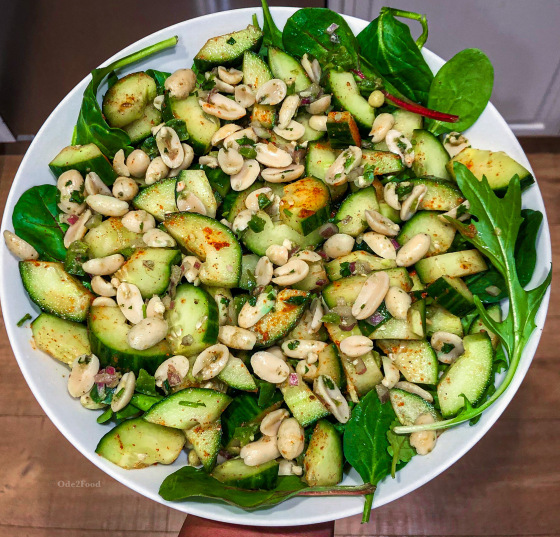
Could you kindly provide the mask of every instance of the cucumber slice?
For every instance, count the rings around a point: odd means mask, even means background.
[[[216,464],[217,458],[220,448],[222,429],[220,420],[205,427],[199,425],[185,431],[186,440],[191,444],[203,467],[206,472],[211,472]]]
[[[201,283],[211,286],[232,288],[238,285],[241,268],[241,248],[232,231],[224,225],[212,218],[194,213],[184,212],[179,212],[166,216],[164,223],[165,229],[176,239],[180,246],[190,253],[196,256],[204,262],[199,274]]]
[[[274,77],[282,80],[289,86],[294,85],[294,91],[298,93],[305,90],[311,85],[311,81],[299,61],[283,51],[271,46],[268,50],[268,63]]]
[[[394,222],[400,224],[402,221],[400,217],[400,212],[391,207],[384,201],[379,201],[379,212],[384,216]]]
[[[410,308],[408,314],[407,319],[399,319],[393,318],[389,319],[384,323],[379,326],[367,336],[373,340],[393,339],[412,340],[419,340],[425,337],[425,300],[417,300]]]
[[[251,121],[254,122],[267,129],[272,129],[276,125],[277,121],[277,110],[274,106],[256,103],[253,107],[251,117]]]
[[[362,250],[357,250],[326,263],[325,267],[328,277],[332,281],[339,280],[348,276],[348,270],[351,274],[360,275],[364,275],[376,271],[396,268],[396,260],[384,259]]]
[[[254,51],[258,50],[261,44],[263,35],[260,29],[252,25],[248,25],[246,29],[211,38],[207,41],[194,58],[194,65],[201,71],[206,71],[219,66],[238,66],[241,62],[245,51]]]
[[[432,404],[415,394],[410,393],[400,389],[394,388],[389,391],[391,404],[400,423],[404,426],[408,426],[413,425],[418,417],[423,414],[431,414],[435,421],[440,421],[441,417]]]
[[[101,151],[94,143],[84,145],[70,146],[63,148],[54,159],[49,163],[49,167],[57,178],[63,173],[71,169],[77,170],[84,176],[90,172],[96,172],[105,184],[111,185],[117,177],[117,175],[108,159],[103,155]]]
[[[82,322],[86,320],[90,306],[95,297],[79,280],[65,272],[62,263],[32,260],[19,262],[20,273],[24,287],[32,301],[44,311],[70,321]]]
[[[252,291],[256,287],[255,272],[256,266],[260,258],[260,257],[254,254],[247,254],[242,256],[242,263],[241,274],[238,287],[242,289],[248,291]]]
[[[257,340],[254,348],[269,347],[288,333],[296,325],[304,311],[306,304],[305,299],[301,305],[288,302],[294,299],[300,300],[308,298],[308,292],[287,288],[281,290],[277,296],[274,308],[249,329],[257,335]]]
[[[342,448],[342,441],[340,436],[333,424],[325,420],[320,420],[315,427],[305,454],[303,463],[304,471],[304,480],[310,486],[334,486],[342,481],[344,460]]]
[[[121,281],[136,285],[140,291],[144,299],[150,298],[155,295],[161,295],[167,290],[170,281],[172,265],[181,263],[181,255],[179,250],[159,248],[142,248],[134,251],[123,266],[113,275]]]
[[[124,469],[139,469],[155,464],[171,464],[177,459],[185,443],[185,435],[180,431],[147,422],[140,417],[122,422],[104,435],[98,444],[94,452]]]
[[[256,190],[264,187],[264,183],[260,181],[256,181],[253,185],[244,190],[239,192],[231,190],[225,197],[222,209],[223,216],[231,223],[233,222],[239,213],[247,208],[245,202],[248,195]]]
[[[422,282],[426,284],[431,283],[443,276],[456,277],[462,277],[478,273],[488,269],[486,262],[480,253],[476,249],[447,253],[423,259],[415,264],[415,268]]]
[[[203,155],[209,152],[212,146],[211,141],[212,137],[220,127],[220,119],[205,113],[199,103],[197,96],[193,94],[185,99],[178,99],[172,98],[167,94],[163,109],[165,122],[175,118],[184,120],[189,137],[189,143],[197,155]]]
[[[412,165],[412,170],[417,177],[431,176],[443,179],[452,179],[447,170],[446,165],[449,160],[449,155],[438,138],[428,131],[420,129],[416,129],[413,133],[411,141],[414,149],[414,161]]]
[[[353,193],[348,196],[342,203],[336,215],[337,225],[339,229],[339,233],[344,233],[356,237],[368,228],[367,222],[365,219],[365,210],[379,211],[379,206],[375,189],[371,186]]]
[[[133,200],[132,203],[136,209],[144,210],[154,216],[160,222],[164,220],[166,214],[174,213],[178,211],[176,203],[176,194],[175,194],[177,178],[165,178],[141,190]]]
[[[330,215],[330,195],[327,186],[321,181],[313,177],[307,177],[285,185],[284,188],[284,193],[280,201],[280,217],[283,222],[302,235],[307,235],[325,223],[328,219]]]
[[[484,175],[487,179],[492,190],[505,190],[509,184],[512,177],[517,174],[520,180],[522,188],[525,188],[535,181],[529,171],[502,151],[495,152],[467,147],[449,161],[447,169],[451,177],[455,178],[453,167],[454,162],[459,162],[465,165],[475,176],[479,181]]]
[[[255,92],[265,83],[272,79],[272,74],[267,64],[263,60],[262,58],[255,53],[250,51],[246,51],[243,56],[243,62],[242,66],[243,76],[243,83],[249,85]]]
[[[123,127],[123,129],[129,136],[133,145],[152,135],[152,128],[158,125],[162,122],[162,113],[150,102],[145,108],[142,117]]]
[[[141,118],[147,105],[152,102],[157,95],[157,90],[155,80],[144,72],[137,72],[125,76],[114,83],[103,97],[102,108],[103,114],[106,119],[108,124],[112,127],[121,128]]]
[[[468,399],[471,404],[475,405],[483,394],[491,378],[493,362],[493,350],[491,341],[487,333],[481,333],[465,336],[463,340],[465,351],[449,368],[440,380],[437,387],[437,392],[441,410],[444,417],[452,417],[462,409],[465,403],[463,395]]]
[[[333,149],[344,149],[350,146],[354,146],[361,147],[361,139],[359,130],[356,122],[350,112],[332,111],[328,113],[327,122],[327,132],[330,144]]]
[[[344,374],[336,345],[332,344],[327,346],[324,350],[319,353],[317,365],[317,377],[324,375],[329,376],[338,387],[342,388],[344,384]]]
[[[452,278],[443,276],[428,286],[427,291],[428,295],[434,298],[435,302],[440,306],[444,308],[453,314],[461,317],[466,315],[475,308],[473,295],[461,278]]]
[[[137,376],[141,368],[153,375],[158,366],[171,355],[169,344],[164,340],[151,348],[141,351],[136,350],[129,346],[127,336],[131,327],[118,307],[100,306],[92,306],[88,322],[91,350],[99,359],[102,367],[112,366],[121,371],[133,371]]]
[[[307,176],[312,176],[324,181],[327,170],[333,164],[336,159],[336,155],[329,143],[319,142],[314,143],[309,143],[305,164]],[[347,183],[337,186],[327,185],[333,201],[338,201],[344,194],[348,187]]]
[[[363,335],[368,337],[380,327],[384,324],[393,319],[393,318],[387,309],[384,300],[375,312],[375,316],[373,316],[367,319],[358,321],[358,325]]]
[[[426,314],[427,336],[431,337],[435,332],[440,331],[448,332],[463,337],[463,329],[461,319],[457,316],[449,312],[437,304],[432,304],[426,307]]]
[[[410,140],[413,136],[414,130],[422,129],[423,124],[423,120],[422,116],[404,109],[398,108],[392,112],[395,121],[393,129],[397,130]]]
[[[363,150],[362,153],[362,166],[369,166],[375,175],[395,174],[401,172],[404,168],[401,158],[397,154],[387,151]]]
[[[448,211],[456,207],[465,200],[460,190],[449,181],[444,180],[428,179],[414,179],[409,182],[414,186],[419,185],[424,185],[428,188],[424,197],[418,206],[419,210],[438,211]]]
[[[305,130],[304,134],[300,139],[301,142],[310,142],[319,140],[324,137],[325,133],[321,131],[318,131],[310,127],[309,122],[311,115],[305,112],[299,112],[295,119],[298,122],[304,126]]]
[[[470,326],[468,334],[487,333],[492,343],[494,350],[496,349],[500,341],[498,336],[493,332],[488,329],[488,328],[479,316],[477,316]],[[491,318],[497,322],[502,322],[502,314],[500,306],[497,303],[487,308],[487,312]]]
[[[178,429],[186,430],[196,426],[208,426],[217,420],[231,401],[231,397],[223,393],[214,390],[203,388],[186,388],[168,396],[150,408],[150,410],[142,417],[148,422]]]
[[[451,224],[443,222],[439,217],[439,213],[432,211],[419,211],[409,220],[402,225],[397,240],[402,246],[416,235],[422,233],[428,234],[431,238],[431,245],[425,257],[429,257],[444,253],[450,248],[456,234],[456,230]]]
[[[326,416],[330,415],[329,411],[307,385],[300,375],[298,375],[298,384],[294,386],[289,385],[287,380],[279,386],[285,402],[293,416],[304,428],[309,425]]]
[[[220,373],[217,378],[232,388],[243,391],[256,392],[257,390],[257,386],[253,377],[242,360],[234,356],[230,356],[227,365]]]
[[[328,283],[328,278],[322,261],[308,263],[309,267],[309,274],[302,280],[292,285],[292,288],[304,291],[312,291],[322,287]]]
[[[177,179],[175,192],[176,196],[176,202],[178,203],[190,194],[196,195],[205,207],[207,216],[215,219],[217,208],[217,202],[205,172],[202,170],[182,170]]]
[[[85,236],[83,240],[88,246],[88,251],[90,258],[99,258],[122,252],[130,248],[144,246],[141,233],[136,233],[131,231],[124,227],[120,218],[112,217],[104,221],[98,226],[90,230]]]
[[[352,73],[333,70],[328,70],[326,77],[328,86],[333,95],[334,105],[350,112],[354,117],[359,126],[365,129],[370,129],[375,118],[375,112],[374,108],[370,106],[365,98],[361,95]]]
[[[412,286],[411,292],[419,291],[423,291],[425,288],[425,286],[421,281],[419,277],[415,271],[412,271],[409,275],[413,283],[413,288]]]
[[[427,341],[409,341],[393,339],[377,340],[378,345],[386,355],[392,354],[394,363],[408,381],[413,383],[435,385],[438,380],[438,361],[435,353]]]
[[[63,319],[51,314],[42,313],[31,323],[33,338],[36,348],[45,352],[60,361],[70,366],[78,356],[91,354],[91,350],[86,327],[81,324]]]
[[[255,466],[249,466],[245,464],[243,460],[239,458],[226,461],[215,468],[211,474],[215,479],[227,485],[250,490],[269,490],[275,488],[278,481],[278,471],[279,463],[275,460]]]
[[[218,320],[218,309],[215,301],[209,293],[200,287],[185,283],[178,286],[172,306],[166,313],[166,318],[169,327],[168,340],[174,354],[193,356],[217,342],[219,325]]]

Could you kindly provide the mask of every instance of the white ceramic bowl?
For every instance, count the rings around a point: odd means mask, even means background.
[[[95,454],[96,443],[109,428],[96,424],[95,415],[68,396],[66,389],[67,368],[30,346],[30,330],[16,327],[16,323],[24,314],[38,309],[28,298],[20,281],[17,262],[4,245],[0,249],[0,291],[6,328],[17,360],[29,387],[48,416],[62,433],[83,455],[108,474],[140,494],[179,510],[206,518],[230,523],[269,526],[301,525],[324,522],[361,513],[364,500],[353,497],[307,498],[292,499],[274,508],[249,513],[222,503],[202,500],[177,503],[164,502],[157,493],[163,478],[187,462],[184,454],[171,466],[160,465],[136,471],[123,470]],[[535,353],[545,320],[549,297],[547,293],[536,319],[538,327],[526,349],[512,384],[498,402],[486,412],[476,426],[462,425],[442,435],[434,452],[427,456],[417,457],[392,479],[386,479],[379,487],[375,495],[374,506],[380,506],[404,496],[440,474],[473,447],[501,415],[519,387]],[[45,122],[26,154],[16,176],[8,198],[1,229],[12,229],[11,218],[14,206],[21,194],[31,186],[55,182],[47,165],[60,149],[69,144],[84,90],[89,81],[89,75],[67,95]],[[155,33],[120,51],[109,62],[174,35],[180,36],[179,44],[174,48],[130,67],[128,73],[152,67],[168,71],[191,66],[193,57],[208,38],[243,28],[251,22],[251,16],[257,9],[251,8],[218,13],[183,22]],[[529,163],[514,135],[494,106],[489,105],[477,123],[467,135],[475,147],[494,150],[503,150],[529,169]],[[551,259],[550,234],[545,216],[538,243],[538,263],[534,278],[535,283],[542,281],[550,267]],[[543,201],[537,186],[533,186],[524,196],[524,205],[545,212]],[[294,8],[272,8],[272,15],[280,28],[295,10]],[[429,50],[424,50],[425,58],[435,72],[444,62]],[[366,21],[351,17],[345,17],[355,34],[368,25]],[[344,484],[356,484],[362,481],[353,470],[344,480]]]

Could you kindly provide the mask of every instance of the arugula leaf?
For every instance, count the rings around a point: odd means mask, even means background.
[[[357,39],[361,53],[371,64],[375,65],[376,70],[405,96],[414,101],[426,104],[433,78],[433,74],[423,57],[419,47],[423,44],[427,36],[427,25],[425,17],[415,13],[384,7],[380,10],[380,15],[358,34]],[[418,44],[413,41],[408,25],[397,20],[394,16],[400,16],[417,20],[423,25],[423,33]]]
[[[268,4],[266,0],[261,0],[263,12],[263,45],[267,47],[272,46],[284,50],[284,47],[282,37],[282,31],[279,30],[274,21],[270,12]]]
[[[126,132],[118,128],[110,127],[104,117],[100,106],[97,100],[97,91],[104,79],[112,72],[135,62],[146,58],[157,52],[173,46],[177,43],[178,39],[176,36],[145,48],[120,59],[105,67],[92,70],[92,79],[86,88],[72,140],[72,145],[82,145],[90,143],[96,144],[106,157],[112,158],[118,150],[130,148],[131,140]]]
[[[390,402],[382,404],[379,399],[374,389],[364,396],[352,411],[352,415],[346,426],[343,439],[343,449],[345,458],[357,471],[365,482],[374,486],[391,472],[392,460],[388,453],[389,441],[386,435],[396,417]],[[362,522],[368,522],[372,508],[373,492],[366,497],[363,514]]]
[[[387,432],[387,439],[390,444],[387,449],[389,454],[392,458],[391,473],[392,478],[395,478],[396,471],[402,469],[412,458],[417,453],[410,444],[408,435],[398,435],[394,433],[392,429],[400,425],[400,421],[396,420],[391,425],[390,429]]]
[[[165,478],[159,490],[159,494],[167,501],[177,501],[195,497],[212,498],[249,510],[266,507],[271,507],[297,495],[315,496],[348,495],[357,496],[372,492],[373,486],[365,485],[350,487],[341,486],[333,487],[308,487],[296,476],[279,476],[277,486],[271,490],[246,490],[224,484],[218,481],[202,470],[189,466],[185,466]]]
[[[430,131],[437,135],[447,132],[456,131],[463,131],[472,126],[486,107],[492,92],[494,77],[494,69],[488,57],[481,51],[477,49],[465,49],[457,54],[442,66],[431,83],[428,100],[428,107],[439,111],[458,115],[460,119],[455,123],[449,123],[431,119],[427,119],[427,126]]]
[[[493,394],[482,404],[474,408],[467,400],[462,411],[454,418],[427,425],[399,427],[394,429],[397,434],[408,433],[420,430],[444,429],[476,418],[495,402],[508,388],[516,372],[525,346],[536,327],[535,318],[551,281],[552,269],[541,284],[532,290],[525,290],[519,280],[515,259],[515,247],[522,221],[521,212],[521,190],[518,176],[513,177],[503,198],[497,197],[490,187],[485,177],[480,182],[464,164],[455,162],[454,170],[458,186],[469,201],[471,206],[469,210],[476,220],[473,224],[467,225],[448,217],[447,218],[478,250],[486,256],[504,279],[509,299],[509,312],[503,321],[497,322],[488,314],[479,298],[475,294],[474,301],[481,319],[488,328],[498,336],[502,344],[509,363],[509,367],[503,381]]]
[[[135,391],[142,394],[150,396],[157,396],[158,394],[156,390],[155,380],[154,376],[150,375],[146,370],[140,369],[136,382]]]
[[[40,255],[41,259],[49,261],[65,261],[67,251],[64,245],[64,236],[69,225],[60,223],[58,218],[59,210],[57,205],[58,193],[56,186],[47,184],[33,187],[24,192],[15,205],[12,217],[12,221],[15,234],[33,246]]]

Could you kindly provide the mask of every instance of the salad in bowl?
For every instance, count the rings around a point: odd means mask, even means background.
[[[130,471],[176,463],[159,488],[160,497],[171,502],[203,497],[251,510],[270,507],[296,496],[365,496],[364,521],[368,521],[376,485],[401,470],[413,457],[437,452],[440,435],[453,426],[476,421],[511,385],[550,282],[550,274],[534,289],[526,290],[537,264],[536,241],[544,214],[522,207],[522,192],[535,183],[530,171],[506,153],[472,146],[465,132],[486,109],[493,85],[493,69],[487,57],[477,48],[459,52],[434,75],[420,52],[428,34],[424,16],[387,7],[356,36],[343,17],[328,9],[306,8],[294,12],[280,31],[263,1],[264,25],[253,18],[246,27],[207,40],[190,67],[168,72],[158,69],[158,53],[177,45],[174,36],[95,70],[85,91],[72,138],[48,163],[54,181],[25,190],[13,208],[13,231],[4,230],[6,246],[18,260],[23,288],[40,310],[31,323],[34,345],[70,368],[65,390],[105,428],[95,453],[119,467]],[[419,21],[424,31],[415,43],[402,17]],[[150,56],[151,68],[122,75],[120,71]],[[353,467],[364,484],[343,484],[345,472]]]

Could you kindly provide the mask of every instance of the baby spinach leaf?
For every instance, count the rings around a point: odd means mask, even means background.
[[[389,443],[388,450],[389,455],[392,457],[391,476],[395,479],[396,471],[402,469],[412,458],[417,453],[410,444],[408,435],[398,435],[393,432],[392,429],[400,424],[397,419],[391,424],[391,428],[387,432],[387,439]]]
[[[56,186],[47,184],[33,187],[23,193],[14,208],[12,219],[15,234],[26,241],[34,247],[40,255],[41,259],[49,261],[66,261],[66,250],[63,239],[68,226],[59,222],[58,217],[59,211],[57,206],[58,192]]]
[[[403,95],[416,102],[423,104],[428,103],[428,95],[433,78],[433,74],[423,57],[418,44],[413,41],[408,25],[396,20],[395,15],[418,19],[424,25],[424,31],[420,41],[421,46],[427,36],[427,26],[424,18],[420,15],[414,13],[383,7],[379,16],[368,25],[357,37],[361,54],[371,65]]]
[[[268,4],[266,0],[261,0],[262,4],[264,24],[263,25],[263,46],[269,47],[272,46],[284,50],[284,47],[282,37],[282,31],[279,30],[274,21],[270,12]]]
[[[356,68],[359,63],[358,53],[359,47],[357,40],[347,23],[342,16],[326,8],[304,8],[295,12],[287,21],[283,31],[283,42],[286,52],[300,59],[306,53],[317,59],[325,70],[331,67],[337,67],[343,69],[349,69]],[[338,27],[331,33],[327,33],[327,29],[334,24]]]
[[[427,126],[430,131],[437,135],[447,132],[456,131],[463,131],[473,125],[486,107],[492,92],[494,77],[494,69],[488,57],[479,49],[465,49],[457,54],[442,66],[434,78],[429,89],[428,108],[457,115],[461,118],[455,123],[448,123],[430,119],[427,120]]]
[[[213,498],[247,510],[270,507],[278,504],[297,495],[318,496],[337,495],[361,495],[372,492],[373,488],[369,485],[363,485],[351,487],[340,486],[334,487],[308,487],[296,476],[283,476],[279,477],[277,486],[271,490],[246,490],[224,484],[218,481],[202,470],[189,466],[185,466],[165,478],[158,493],[167,501],[179,501],[194,497]]]
[[[165,87],[164,88],[165,81],[172,73],[164,72],[152,69],[146,70],[146,74],[150,76],[154,79],[156,83],[157,91],[158,95],[162,95],[164,93]]]
[[[175,45],[179,39],[175,36],[140,50],[116,61],[105,67],[92,70],[92,78],[85,91],[76,126],[73,134],[72,145],[82,145],[90,143],[95,143],[107,157],[112,158],[118,150],[130,148],[131,140],[127,133],[121,129],[110,127],[104,117],[100,106],[97,100],[97,91],[104,79],[114,71],[120,69],[160,51]]]
[[[387,434],[396,416],[390,403],[382,404],[379,399],[374,389],[364,396],[352,411],[352,415],[346,426],[343,439],[343,448],[345,458],[357,471],[365,482],[374,486],[391,472],[392,464],[392,458],[388,453],[389,442]],[[372,507],[373,497],[373,491],[366,499],[364,507],[362,522],[368,522]]]

